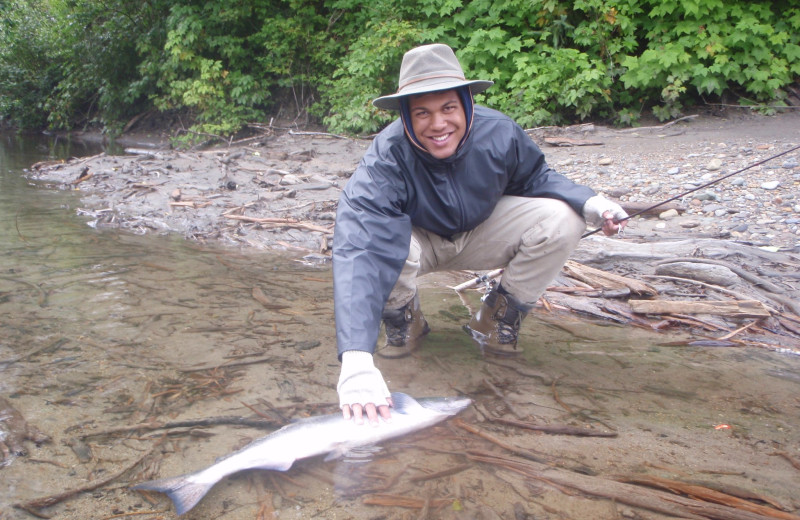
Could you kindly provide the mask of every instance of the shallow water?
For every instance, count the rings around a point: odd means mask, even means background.
[[[107,483],[41,510],[57,518],[109,518],[127,513],[143,519],[175,518],[172,507],[161,495],[144,496],[127,489],[130,483],[194,471],[271,430],[222,424],[157,428],[152,422],[263,415],[273,421],[335,411],[338,364],[335,357],[330,266],[307,265],[297,258],[190,243],[181,238],[92,229],[77,213],[80,193],[30,184],[20,170],[38,159],[63,157],[78,151],[49,142],[7,138],[0,153],[0,396],[53,440],[38,447],[28,441],[28,456],[11,457],[0,470],[0,518],[31,518],[13,505],[103,480],[128,467],[133,468]],[[469,313],[459,296],[433,280],[422,291],[422,305],[434,330],[418,357],[378,362],[391,389],[419,396],[467,393],[477,404],[459,419],[341,461],[304,460],[286,473],[253,471],[225,479],[187,518],[602,518],[638,517],[622,496],[614,500],[564,494],[562,490],[585,479],[610,490],[613,477],[655,476],[759,493],[797,515],[800,472],[791,462],[800,460],[800,361],[796,357],[754,349],[664,347],[674,337],[633,328],[588,323],[573,316],[539,313],[524,324],[525,357],[514,362],[483,359],[460,329]],[[551,435],[490,422],[497,417],[616,436]],[[503,447],[469,431],[470,427],[507,444]],[[135,431],[109,431],[144,423],[149,425]],[[664,513],[648,512],[639,518],[667,518]],[[478,295],[472,293],[465,303],[476,306]],[[530,464],[522,470],[507,460]]]

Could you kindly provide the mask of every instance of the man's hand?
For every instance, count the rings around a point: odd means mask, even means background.
[[[342,353],[342,366],[337,387],[340,400],[340,407],[346,420],[354,417],[356,424],[363,424],[364,413],[372,425],[377,426],[379,414],[388,423],[391,419],[390,406],[393,406],[389,390],[379,370],[374,366],[372,354],[362,351],[353,350]]]
[[[621,231],[627,224],[628,215],[619,204],[615,203],[599,195],[595,195],[587,200],[583,207],[583,214],[584,218],[589,224],[598,228],[602,228],[603,233],[608,236],[612,235]]]

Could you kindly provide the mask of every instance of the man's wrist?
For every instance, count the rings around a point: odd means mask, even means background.
[[[341,358],[343,367],[346,364],[349,370],[356,370],[374,367],[373,357],[371,353],[367,351],[357,350],[350,350],[343,352]]]

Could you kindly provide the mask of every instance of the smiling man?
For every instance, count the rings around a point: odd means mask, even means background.
[[[473,95],[491,87],[492,81],[467,80],[451,47],[436,43],[415,48],[403,55],[397,93],[377,98],[372,104],[380,108],[399,111],[400,117],[377,135],[342,193],[338,206],[333,247],[334,295],[338,351],[342,364],[337,388],[344,417],[361,423],[365,414],[374,425],[379,417],[390,420],[390,393],[382,375],[372,362],[382,321],[387,339],[377,354],[389,358],[405,357],[417,349],[430,329],[420,309],[415,278],[432,271],[504,269],[502,281],[485,297],[481,308],[464,327],[485,355],[514,356],[521,352],[517,340],[521,322],[572,253],[588,222],[610,235],[624,225],[625,211],[618,205],[550,169],[542,153],[520,126],[502,113],[474,104]]]

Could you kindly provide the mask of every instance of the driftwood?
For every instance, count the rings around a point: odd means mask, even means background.
[[[771,519],[800,520],[800,516],[765,507],[756,512],[731,505],[707,502],[700,499],[688,497],[605,478],[586,475],[564,469],[554,468],[541,464],[493,455],[489,453],[471,450],[466,454],[470,460],[485,463],[514,472],[557,488],[564,492],[577,491],[587,495],[603,498],[627,505],[676,517],[699,520],[707,519],[718,520],[766,520]],[[730,497],[732,503],[736,497]]]
[[[744,499],[703,486],[652,476],[640,476],[620,479],[625,482],[667,490],[677,494],[686,495],[704,501],[725,505],[766,516],[770,518],[779,518],[789,520],[798,520],[798,516],[754,503]],[[775,502],[759,496],[758,500]]]
[[[574,261],[568,260],[564,267],[564,271],[570,276],[589,284],[594,287],[607,288],[614,289],[627,288],[637,295],[649,297],[655,297],[659,292],[649,284],[611,273],[580,264]]]
[[[613,438],[619,435],[615,432],[602,432],[564,425],[542,425],[529,422],[502,418],[492,418],[491,421],[497,423],[554,435],[565,435],[587,437],[608,437]]]
[[[763,318],[771,315],[768,309],[760,302],[755,300],[739,301],[707,301],[699,302],[656,300],[629,300],[633,312],[643,314],[704,314],[728,316],[735,318]]]
[[[684,213],[686,210],[685,206],[675,202],[672,202],[661,204],[655,207],[652,203],[647,202],[625,201],[615,201],[620,204],[626,212],[630,215],[657,216],[666,211],[673,209],[679,213]]]
[[[561,147],[582,146],[597,146],[605,144],[600,141],[594,141],[583,139],[577,139],[565,137],[545,137],[544,142],[549,145]]]
[[[566,493],[578,491],[587,495],[608,499],[631,506],[672,516],[691,519],[734,520],[766,520],[771,519],[800,520],[800,516],[745,500],[739,497],[701,486],[647,476],[608,478],[586,475],[577,471],[555,467],[550,463],[537,460],[528,452],[507,443],[459,419],[454,419],[453,424],[527,460],[501,456],[488,452],[472,449],[465,451],[468,459],[511,471],[542,482]],[[654,485],[662,489],[651,489]]]
[[[745,258],[750,265],[758,265],[762,263],[780,263],[789,267],[795,272],[800,271],[800,259],[794,255],[778,252],[766,251],[760,248],[735,242],[716,239],[696,239],[640,243],[600,236],[593,236],[581,241],[571,257],[574,261],[593,266],[600,266],[618,261],[633,261],[652,262],[660,260],[673,260],[677,257],[690,257],[721,260],[729,258]]]
[[[230,214],[232,215],[225,215],[225,218],[235,220],[259,224],[263,227],[288,227],[307,230],[311,231],[315,231],[327,234],[333,234],[333,229],[330,227],[325,227],[319,226],[305,222],[301,222],[287,218],[261,218]]]
[[[234,425],[264,428],[273,428],[282,426],[274,421],[262,419],[253,419],[236,416],[221,416],[191,420],[185,420],[166,422],[160,422],[156,421],[131,425],[117,427],[86,433],[78,437],[83,440],[89,438],[122,433],[129,433],[139,431],[151,431],[165,429],[185,428],[211,426],[218,425]]]

